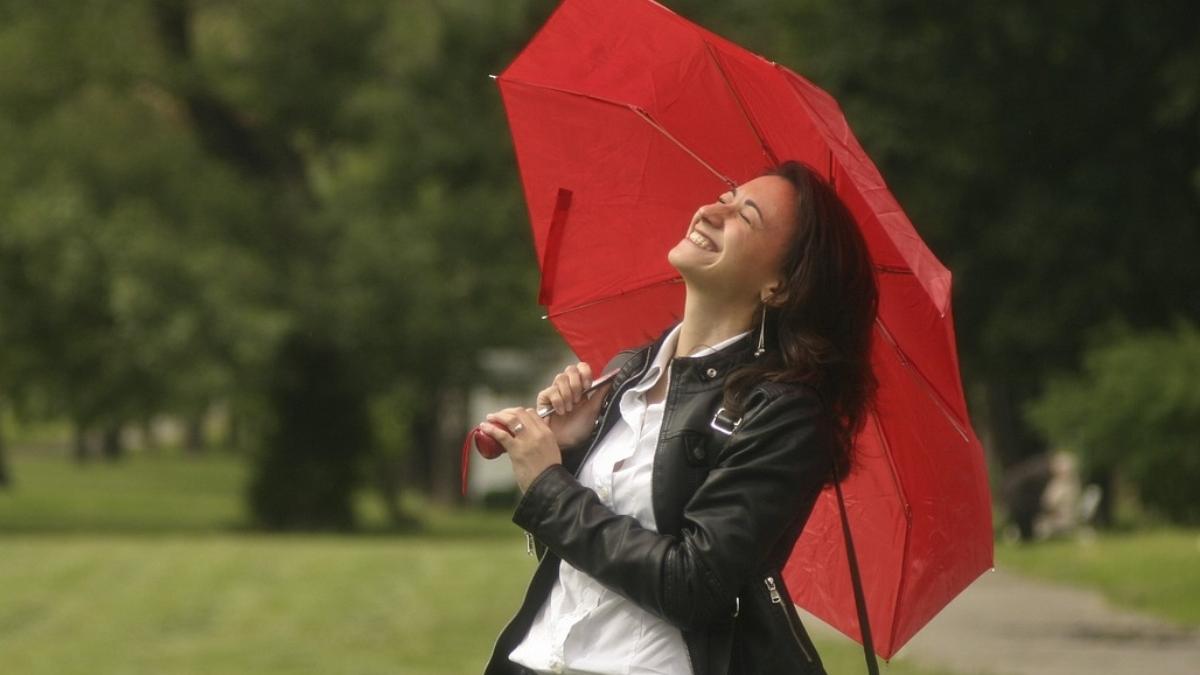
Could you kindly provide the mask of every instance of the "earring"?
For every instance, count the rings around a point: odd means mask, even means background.
[[[757,348],[754,354],[755,358],[761,356],[765,351],[765,323],[766,307],[764,303],[761,314],[760,330],[758,338]]]

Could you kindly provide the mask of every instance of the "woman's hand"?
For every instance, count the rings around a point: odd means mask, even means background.
[[[589,399],[583,392],[592,385],[592,373],[588,364],[581,362],[576,365],[570,366],[557,376],[551,385],[537,394],[537,409],[553,408],[554,414],[550,416],[548,423],[560,448],[573,446],[585,440],[591,432],[603,398],[603,389],[592,393]]]
[[[512,463],[517,484],[521,492],[525,492],[532,481],[544,470],[550,466],[562,463],[561,452],[550,427],[533,409],[519,408],[510,408],[487,415],[487,422],[480,424],[480,429],[501,444],[505,449]],[[507,427],[508,431],[488,422],[498,422]]]

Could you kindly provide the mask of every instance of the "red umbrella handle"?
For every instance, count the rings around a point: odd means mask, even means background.
[[[461,489],[464,496],[467,492],[470,455],[472,447],[486,459],[494,459],[505,453],[503,446],[476,426],[466,436],[461,452]],[[618,374],[620,368],[615,368],[592,381],[591,386],[584,390],[584,394],[588,395],[605,385]],[[545,418],[555,413],[553,408],[538,409],[536,413],[539,417]],[[510,433],[508,427],[497,421],[490,421],[490,423]]]
[[[468,484],[468,474],[471,451],[474,447],[485,459],[493,459],[498,457],[506,451],[497,441],[476,426],[466,436],[461,452],[461,485],[462,495],[466,496]],[[508,427],[496,420],[490,423],[508,432]]]

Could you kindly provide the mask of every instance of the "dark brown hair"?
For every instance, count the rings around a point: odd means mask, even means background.
[[[854,441],[872,405],[878,384],[870,363],[871,338],[878,305],[878,293],[872,260],[856,221],[834,190],[812,167],[790,160],[765,173],[787,179],[795,188],[797,213],[792,241],[782,267],[784,282],[777,299],[769,300],[761,309],[765,314],[765,354],[731,374],[725,385],[725,406],[740,413],[747,394],[762,380],[803,383],[814,387],[822,401],[826,420],[831,424],[835,442],[833,450],[838,479],[844,479],[852,469]],[[757,315],[754,333],[762,316]]]

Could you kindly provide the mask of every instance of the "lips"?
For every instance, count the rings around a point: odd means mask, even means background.
[[[711,252],[719,252],[720,249],[714,241],[696,229],[692,229],[686,238],[692,243],[698,247]]]

